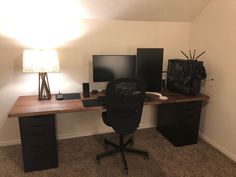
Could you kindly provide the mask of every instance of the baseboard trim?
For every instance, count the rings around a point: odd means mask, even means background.
[[[57,137],[58,140],[68,139],[80,137],[95,135],[108,133],[115,132],[112,130],[113,129],[108,127],[107,129],[99,130],[83,131],[71,133],[62,134],[58,134]],[[8,146],[17,145],[21,144],[21,140],[19,139],[14,139],[16,140],[4,141],[0,142],[0,147]],[[149,128],[154,127],[150,122],[145,122],[144,125],[140,125],[142,126],[137,129],[140,129]]]
[[[236,162],[236,155],[232,153],[220,145],[218,144],[213,140],[205,135],[201,133],[199,133],[199,137],[211,145],[215,148],[217,149],[225,155],[231,159],[235,162]]]
[[[115,132],[111,129],[110,130],[96,131],[86,131],[74,133],[70,133],[66,134],[58,135],[57,139],[61,140],[66,139],[68,139],[75,138],[88,136],[95,135],[110,133],[111,133]],[[144,127],[139,127],[138,129],[152,128],[154,126],[142,126]]]
[[[101,134],[113,132],[111,129],[106,129],[108,130],[96,131],[86,131],[73,133],[63,134],[59,134],[57,138],[60,140],[67,139],[75,138],[80,137],[89,136],[97,134]],[[212,146],[220,151],[235,162],[236,162],[236,155],[232,153],[220,145],[218,144],[213,140],[205,135],[201,133],[199,133],[199,137],[208,143],[212,145]],[[16,145],[22,144],[21,143],[20,139],[15,139],[17,140],[13,140],[0,142],[0,147]],[[138,128],[141,129],[153,127],[154,126],[143,126]]]
[[[57,139],[59,140],[68,139],[80,137],[89,136],[97,134],[103,134],[113,132],[112,130],[104,130],[102,131],[87,131],[72,133],[65,134],[61,134],[57,135]],[[21,140],[19,139],[15,139],[17,140],[5,141],[0,142],[0,147],[10,146],[17,145],[21,144]]]
[[[105,130],[101,131],[97,132],[99,131],[86,131],[73,133],[63,134],[57,136],[57,139],[61,140],[65,139],[69,139],[73,138],[82,137],[94,135],[109,133],[114,132],[111,130]]]
[[[0,142],[0,147],[9,146],[17,145],[21,144],[21,143],[20,139],[15,139],[17,140],[4,141]]]

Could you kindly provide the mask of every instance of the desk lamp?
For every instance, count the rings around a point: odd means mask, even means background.
[[[48,79],[47,72],[59,72],[60,69],[59,64],[58,55],[56,50],[48,50],[30,49],[26,49],[23,53],[23,72],[31,72],[35,73],[35,72],[39,73],[39,78],[38,95],[38,99],[41,100],[47,100],[51,99],[51,94]]]

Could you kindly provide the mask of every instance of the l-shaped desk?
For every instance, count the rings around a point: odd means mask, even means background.
[[[55,99],[55,95],[53,95],[51,100],[39,101],[37,96],[19,96],[8,115],[9,118],[14,118],[18,117],[19,122],[24,168],[25,172],[45,169],[58,167],[58,156],[55,121],[55,115],[61,113],[102,110],[106,108],[102,106],[90,107],[84,107],[82,100],[85,99],[92,99],[103,93],[99,93],[98,95],[92,95],[88,98],[83,98],[81,93],[81,99],[63,100],[59,101]],[[197,143],[199,125],[201,109],[201,102],[209,99],[207,95],[200,94],[196,96],[187,96],[177,93],[172,93],[170,92],[165,95],[168,96],[168,100],[160,100],[158,96],[150,94],[147,94],[153,98],[153,101],[145,102],[144,105],[158,105],[158,110],[157,129],[175,146],[180,146]]]

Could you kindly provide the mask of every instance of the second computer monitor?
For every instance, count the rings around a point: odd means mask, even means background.
[[[108,82],[115,79],[127,77],[131,78],[136,76],[136,55],[93,55],[93,81],[96,82]]]
[[[163,61],[163,57],[164,49],[162,48],[138,48],[137,51],[137,76],[143,79],[146,83],[146,91],[156,92],[160,92],[161,91],[162,81],[162,73]]]

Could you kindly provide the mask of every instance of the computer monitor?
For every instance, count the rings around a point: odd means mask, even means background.
[[[162,80],[163,59],[164,48],[138,48],[137,51],[137,76],[143,79],[146,83],[146,91],[155,92],[161,92]]]
[[[96,82],[108,82],[115,79],[127,77],[131,78],[136,76],[136,55],[93,55],[93,81]]]

